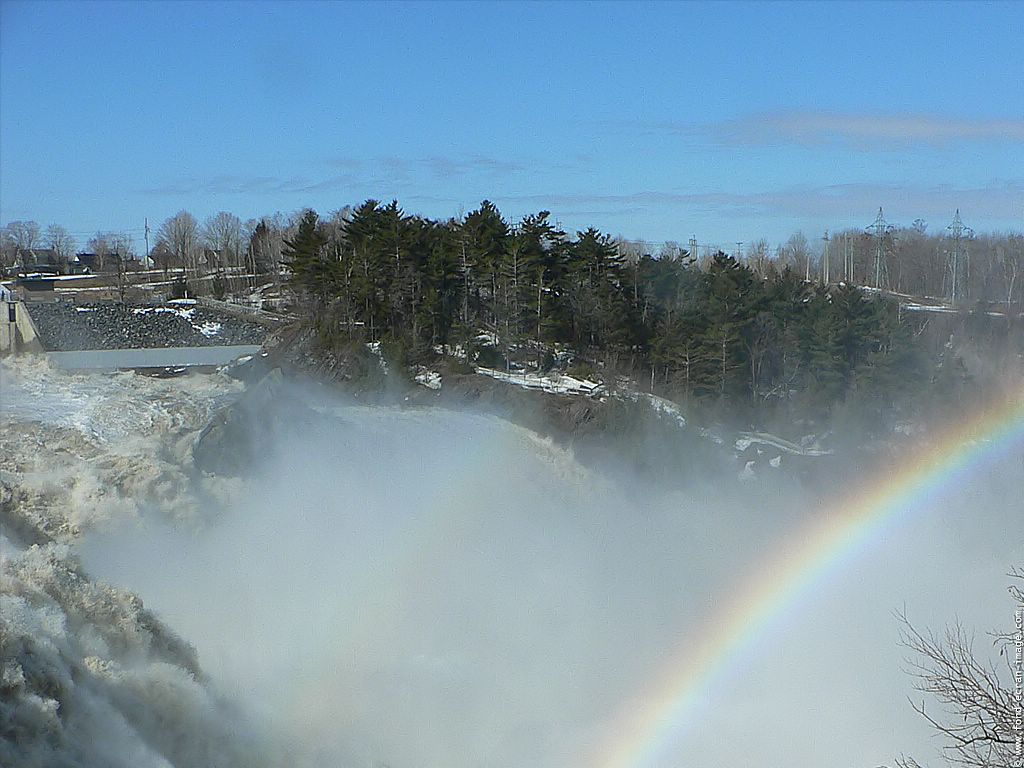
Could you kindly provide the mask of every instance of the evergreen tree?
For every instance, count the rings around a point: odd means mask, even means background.
[[[336,289],[335,280],[337,272],[332,263],[326,259],[325,247],[327,240],[318,227],[318,217],[315,211],[310,209],[305,212],[300,220],[296,235],[291,240],[285,240],[283,255],[290,273],[289,284],[299,295],[307,296],[315,302],[308,308],[314,313],[325,308]]]

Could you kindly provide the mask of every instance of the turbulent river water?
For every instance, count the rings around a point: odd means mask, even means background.
[[[939,628],[957,619],[981,632],[1013,622],[1004,573],[1021,557],[1020,459],[995,466],[934,502],[933,510],[887,532],[815,583],[697,695],[680,723],[637,717],[701,640],[716,633],[721,607],[777,575],[757,570],[766,552],[786,546],[834,501],[825,493],[718,481],[670,491],[573,458],[572,453],[495,417],[438,410],[364,406],[297,389],[286,396],[308,402],[316,418],[279,430],[259,450],[258,471],[246,481],[205,476],[192,466],[191,445],[216,408],[237,396],[241,385],[217,374],[161,380],[126,373],[78,375],[53,370],[37,359],[20,359],[0,367],[5,526],[2,540],[3,695],[0,704],[2,765],[511,767],[658,766],[878,766],[906,752],[930,761],[938,746],[908,704],[913,681],[904,673],[894,611],[905,609],[915,622]]]

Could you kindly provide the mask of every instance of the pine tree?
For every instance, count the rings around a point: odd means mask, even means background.
[[[310,208],[302,215],[295,238],[285,241],[283,255],[290,273],[289,282],[291,286],[298,294],[306,296],[314,300],[309,310],[314,313],[325,308],[336,289],[335,280],[337,272],[326,258],[325,250],[326,238],[318,226],[318,215]]]

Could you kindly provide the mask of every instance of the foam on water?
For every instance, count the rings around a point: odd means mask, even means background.
[[[4,658],[21,660],[4,670],[3,722],[17,722],[23,751],[0,754],[0,762],[136,765],[281,765],[583,768],[637,690],[738,585],[737,579],[817,512],[804,494],[766,496],[760,488],[695,487],[684,493],[606,478],[600,467],[580,465],[571,451],[489,416],[339,403],[317,395],[314,421],[277,434],[251,482],[228,484],[191,474],[188,447],[214,406],[238,386],[214,376],[159,381],[131,375],[70,375],[22,362],[4,369],[3,434],[40,446],[3,459],[16,473],[21,508],[56,538],[35,548],[22,543],[3,560]],[[1020,466],[1007,464],[940,500],[928,514],[893,532],[821,592],[795,608],[785,632],[767,633],[746,659],[737,684],[694,706],[700,725],[664,755],[665,765],[881,765],[901,753],[933,754],[928,731],[905,702],[912,682],[903,675],[892,610],[906,606],[917,621],[940,626],[956,617],[983,630],[1012,620],[1003,574],[1023,553],[1012,522],[1019,521]]]

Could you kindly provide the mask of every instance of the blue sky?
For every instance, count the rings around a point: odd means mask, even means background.
[[[407,211],[447,218],[491,198],[510,219],[546,208],[570,230],[590,225],[626,237],[725,244],[765,237],[776,244],[798,229],[816,241],[825,229],[869,225],[881,204],[890,222],[907,225],[920,216],[937,232],[948,224],[956,207],[975,230],[1024,230],[1024,4],[857,3],[535,3],[399,4],[3,2],[0,6],[0,222],[27,218],[65,225],[83,241],[95,229],[140,231],[145,216],[153,227],[184,207],[200,218],[225,209],[247,218],[310,206],[323,213],[369,198],[398,199]]]

